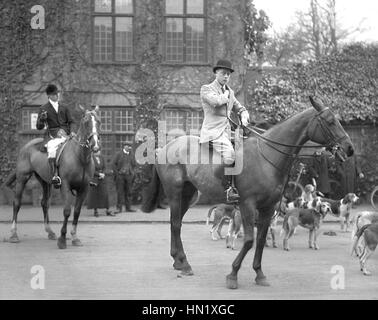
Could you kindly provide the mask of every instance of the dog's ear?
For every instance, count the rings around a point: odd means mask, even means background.
[[[351,202],[350,194],[349,194],[345,195],[345,196],[342,200],[342,204],[347,204]]]

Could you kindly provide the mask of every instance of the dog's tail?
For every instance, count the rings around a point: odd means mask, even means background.
[[[361,229],[357,230],[356,235],[355,233],[354,241],[353,241],[351,254],[353,257],[353,253],[356,253],[357,255],[356,248],[360,238],[363,235],[364,231],[372,224],[367,224],[363,226],[362,225]]]
[[[214,205],[216,206],[211,207],[208,212],[206,221],[206,225],[209,225],[210,219],[213,212],[213,210],[218,206]]]

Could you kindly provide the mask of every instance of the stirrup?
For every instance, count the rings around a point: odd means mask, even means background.
[[[235,187],[230,186],[225,192],[226,192],[226,199],[227,203],[231,204],[234,203],[238,203],[240,197]]]
[[[61,178],[58,176],[54,176],[52,179],[52,184],[53,184],[56,189],[57,187],[57,189],[61,187]]]

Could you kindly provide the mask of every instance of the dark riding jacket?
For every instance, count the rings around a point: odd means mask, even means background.
[[[39,131],[45,128],[45,124],[47,123],[47,129],[45,133],[45,138],[56,138],[58,134],[59,129],[63,129],[68,136],[73,130],[74,122],[68,107],[60,104],[58,108],[58,114],[50,102],[49,102],[44,105],[40,107],[37,120],[36,126]],[[43,111],[47,111],[47,119],[45,120],[41,119],[41,115]]]

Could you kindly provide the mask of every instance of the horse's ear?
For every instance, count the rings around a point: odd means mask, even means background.
[[[100,109],[99,105],[96,105],[94,109],[95,112],[98,113]]]
[[[320,102],[315,101],[313,97],[311,96],[309,96],[310,101],[313,107],[319,112],[323,110],[324,110],[324,106],[319,103]]]
[[[82,109],[80,110],[84,112],[85,110],[85,108],[80,104],[79,103],[79,108]]]

